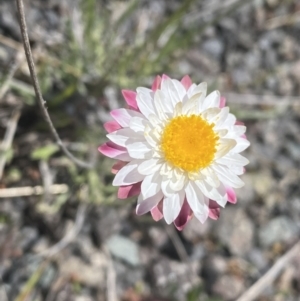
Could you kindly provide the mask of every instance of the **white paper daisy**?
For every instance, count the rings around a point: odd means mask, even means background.
[[[155,79],[151,89],[140,87],[135,92],[126,90],[121,91],[128,105],[128,109],[117,109],[110,112],[115,121],[110,121],[104,125],[109,134],[107,136],[110,141],[99,147],[99,151],[105,155],[118,160],[112,169],[116,175],[112,185],[119,186],[118,197],[122,199],[138,195],[137,214],[141,215],[150,211],[155,221],[164,218],[168,224],[173,222],[180,231],[193,215],[203,224],[208,218],[218,219],[220,212],[220,207],[224,207],[228,201],[232,203],[236,203],[236,196],[233,188],[241,188],[244,184],[238,176],[244,173],[244,167],[249,161],[239,154],[248,147],[250,143],[245,136],[246,127],[237,121],[234,115],[229,112],[229,108],[225,106],[225,99],[221,97],[219,92],[215,91],[207,96],[207,83],[193,84],[187,75],[180,81],[163,76]]]

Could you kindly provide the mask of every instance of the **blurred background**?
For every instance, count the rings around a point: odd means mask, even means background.
[[[266,272],[299,238],[300,226],[300,1],[294,0],[99,0],[25,0],[25,10],[32,49],[44,98],[55,126],[66,145],[78,158],[93,162],[94,168],[89,170],[79,168],[66,158],[55,143],[37,106],[22,46],[15,3],[11,0],[0,0],[0,300],[29,301],[117,301],[198,301],[235,300]],[[111,186],[113,177],[110,171],[113,161],[97,154],[97,147],[106,140],[103,123],[110,120],[109,110],[124,106],[121,89],[134,89],[139,86],[150,86],[155,76],[164,73],[180,80],[186,73],[197,83],[207,80],[210,91],[217,89],[226,97],[231,110],[247,127],[247,135],[251,145],[244,155],[251,161],[243,178],[246,186],[238,191],[238,204],[227,205],[218,221],[209,220],[203,226],[194,218],[181,233],[164,222],[154,222],[149,214],[138,218],[135,214],[135,199],[118,201],[115,188]],[[257,301],[300,301],[300,255],[286,266],[274,282],[267,286]]]

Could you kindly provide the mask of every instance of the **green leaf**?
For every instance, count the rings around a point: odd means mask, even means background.
[[[59,146],[55,144],[51,144],[35,149],[31,154],[31,159],[36,160],[46,160],[46,161],[55,153],[59,150]]]

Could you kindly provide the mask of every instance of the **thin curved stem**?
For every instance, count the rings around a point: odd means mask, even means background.
[[[44,118],[47,123],[52,134],[56,142],[59,146],[65,155],[78,166],[84,168],[93,168],[92,164],[83,161],[75,157],[66,147],[63,143],[58,134],[53,124],[49,114],[46,106],[46,102],[43,98],[38,80],[36,71],[33,59],[30,45],[25,17],[23,0],[16,0],[19,16],[19,20],[21,33],[26,57],[36,97],[39,106]]]

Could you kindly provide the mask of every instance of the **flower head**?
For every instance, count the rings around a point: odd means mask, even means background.
[[[208,218],[217,219],[220,213],[220,208],[225,206],[228,201],[232,203],[236,203],[236,196],[233,188],[241,188],[244,184],[238,176],[244,173],[244,167],[249,161],[239,154],[248,147],[250,143],[245,136],[246,127],[236,120],[235,116],[229,112],[229,108],[225,106],[225,99],[221,97],[219,92],[215,91],[207,95],[207,83],[202,83],[198,85],[192,83],[190,78],[186,75],[180,82],[165,76],[157,76],[151,89],[140,87],[135,91],[122,90],[123,95],[128,105],[128,109],[117,109],[110,112],[115,121],[107,122],[104,126],[109,133],[107,136],[110,141],[99,147],[99,151],[105,155],[118,160],[112,170],[116,175],[112,185],[119,186],[118,197],[122,199],[133,196],[138,196],[137,214],[141,215],[150,211],[155,221],[164,218],[168,224],[173,222],[180,231],[194,215],[203,224]]]

